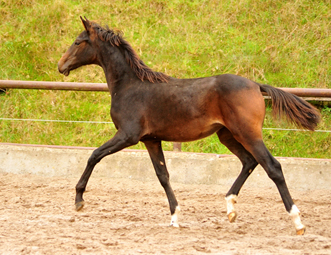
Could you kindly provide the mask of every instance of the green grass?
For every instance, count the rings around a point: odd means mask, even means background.
[[[180,0],[164,1],[160,0],[94,1],[57,0],[53,1],[35,0],[18,1],[10,0],[0,0],[0,79],[54,81],[97,82],[106,82],[101,68],[94,66],[84,67],[72,72],[69,77],[65,77],[57,72],[57,62],[83,28],[79,16],[84,16],[101,24],[123,30],[125,36],[146,64],[155,70],[178,78],[201,77],[227,73],[238,74],[259,82],[282,87],[331,88],[331,34],[330,26],[331,20],[330,1],[299,1],[261,0],[257,1],[243,0],[215,1]],[[17,90],[10,90],[5,94],[0,94],[0,118],[52,119],[71,120],[111,121],[109,115],[110,97],[107,93],[95,92],[80,92]],[[78,123],[28,122],[0,120],[0,142],[70,145],[81,146],[98,146],[113,136],[115,128],[108,124],[90,124]],[[329,133],[320,133],[266,130],[264,134],[266,145],[274,155],[281,156],[330,158],[329,145],[331,141]],[[206,139],[192,143],[183,143],[183,151],[219,153],[229,153],[226,148],[219,143],[215,135]],[[323,121],[318,129],[330,129],[330,109],[322,106]],[[265,127],[289,127],[282,123],[274,122],[268,112]],[[164,143],[164,149],[172,150],[172,143]],[[143,148],[143,144],[139,144],[134,148]]]

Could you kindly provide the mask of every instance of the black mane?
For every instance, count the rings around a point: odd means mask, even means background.
[[[95,23],[92,23],[94,28],[97,32],[98,37],[103,41],[109,42],[112,46],[116,46],[124,48],[125,59],[137,76],[141,81],[147,80],[153,83],[158,82],[156,83],[168,82],[169,76],[160,72],[156,72],[154,71],[146,65],[144,63],[137,54],[132,47],[127,41],[123,39],[123,33],[120,31],[116,31],[109,29],[107,25],[105,29]]]

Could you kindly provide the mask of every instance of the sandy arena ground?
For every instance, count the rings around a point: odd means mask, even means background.
[[[85,196],[86,206],[82,211],[76,212],[73,205],[75,192],[74,188],[78,179],[53,178],[29,175],[0,174],[0,254],[206,254],[331,254],[331,195],[329,190],[299,191],[291,190],[294,199],[302,214],[302,220],[308,229],[304,236],[295,236],[295,230],[275,188],[265,190],[244,188],[240,194],[236,208],[239,214],[236,223],[229,223],[227,219],[224,196],[228,188],[214,185],[187,185],[176,183],[172,184],[181,207],[179,222],[181,227],[179,229],[168,227],[170,215],[164,191],[158,182],[143,182],[125,179],[91,178]]]

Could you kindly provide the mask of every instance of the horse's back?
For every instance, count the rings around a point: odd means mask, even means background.
[[[251,90],[251,91],[256,93],[257,91],[260,95],[260,88],[257,83],[248,79],[244,77],[232,74],[223,74],[221,75],[215,76],[217,85],[217,87],[222,94],[229,94],[236,93],[245,92],[245,93]]]

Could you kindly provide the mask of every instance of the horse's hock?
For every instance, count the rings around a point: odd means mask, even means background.
[[[57,146],[47,146],[4,144],[0,144],[0,172],[4,173],[25,174],[33,174],[45,176],[60,176],[75,177],[79,178],[94,148],[65,147]],[[241,163],[235,156],[225,155],[173,152],[165,152],[166,163],[170,174],[171,181],[187,184],[216,184],[229,188],[237,177],[241,169]],[[125,150],[104,158],[96,167],[91,177],[124,178],[145,181],[158,181],[147,151],[139,150]],[[331,159],[323,159],[285,158],[277,158],[281,164],[288,185],[290,189],[308,190],[319,189],[331,189]],[[261,167],[257,167],[247,181],[244,187],[275,187],[274,183],[269,179],[264,171]]]

